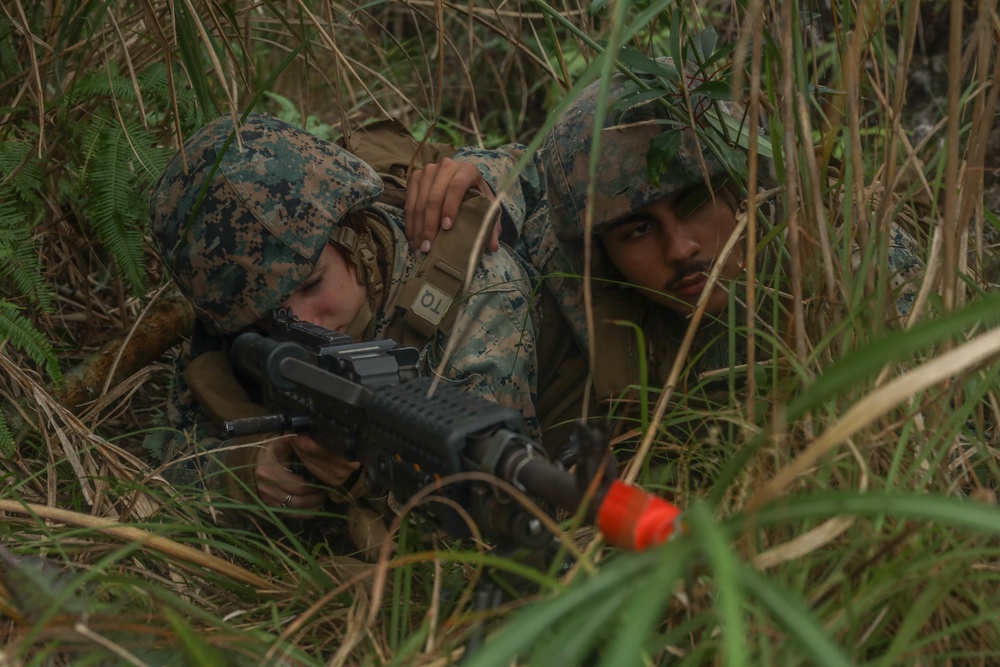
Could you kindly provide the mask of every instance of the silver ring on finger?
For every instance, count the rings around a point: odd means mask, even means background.
[[[281,508],[285,508],[289,507],[289,506],[292,496],[291,494],[288,494],[284,500],[280,505]]]

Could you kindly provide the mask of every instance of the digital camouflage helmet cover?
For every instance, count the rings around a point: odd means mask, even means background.
[[[211,122],[184,144],[187,170],[179,152],[172,158],[151,197],[151,227],[159,256],[212,334],[221,335],[236,332],[262,318],[281,305],[310,275],[332,233],[348,212],[366,208],[380,197],[383,182],[371,167],[343,149],[278,119],[253,113],[239,126],[239,138],[235,137],[233,119],[228,115]]]

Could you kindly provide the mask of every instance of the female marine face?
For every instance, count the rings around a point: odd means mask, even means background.
[[[628,282],[636,286],[649,299],[681,314],[690,314],[707,285],[708,274],[738,224],[732,207],[718,197],[711,197],[705,187],[699,186],[674,196],[664,198],[613,223],[599,234],[604,248],[611,260]],[[706,313],[716,315],[724,311],[728,304],[728,295],[724,286],[715,284],[708,298]],[[734,279],[742,270],[743,252],[738,245],[726,260],[721,275],[723,279]]]
[[[291,309],[293,314],[302,320],[344,333],[359,311],[367,298],[367,291],[357,280],[353,266],[349,265],[340,251],[334,246],[328,243],[324,248],[319,260],[310,275],[294,293],[284,302],[283,307]]]

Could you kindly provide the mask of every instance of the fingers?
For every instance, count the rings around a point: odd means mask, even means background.
[[[295,494],[276,487],[270,487],[266,490],[258,488],[260,497],[265,504],[280,509],[287,509],[311,512],[315,512],[321,510],[325,502],[327,495],[324,491],[316,491],[306,494]]]
[[[259,448],[255,462],[255,472],[258,494],[264,503],[273,507],[307,510],[317,510],[321,508],[326,498],[326,492],[313,484],[309,484],[304,478],[290,471],[287,466],[292,459],[292,436],[264,444]]]
[[[429,165],[412,173],[408,182],[406,202],[404,206],[404,219],[407,237],[412,246],[423,252],[428,252],[440,229],[449,230],[456,219],[459,207],[469,190],[478,186],[483,192],[491,193],[485,184],[477,167],[470,163],[445,158],[441,163]]]
[[[315,477],[325,484],[332,486],[340,486],[348,479],[353,472],[360,468],[360,463],[355,461],[349,461],[338,456],[331,454],[329,450],[320,445],[307,435],[299,435],[292,443],[293,448],[303,463]]]

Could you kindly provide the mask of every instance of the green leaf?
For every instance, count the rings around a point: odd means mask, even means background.
[[[917,639],[919,634],[925,627],[931,616],[940,611],[942,602],[951,589],[960,584],[961,579],[957,577],[938,576],[931,577],[917,599],[910,605],[900,625],[895,630],[890,646],[879,662],[887,667],[905,662],[904,657],[913,655],[912,642]]]
[[[183,664],[193,667],[215,667],[228,664],[221,653],[201,638],[198,633],[189,624],[170,608],[164,608],[164,614],[170,623],[176,638],[180,640],[180,644],[183,649],[186,659]]]
[[[56,384],[62,380],[62,374],[50,343],[28,320],[19,313],[17,307],[5,301],[0,301],[0,339],[7,340],[15,347],[27,354],[37,364],[45,368]]]
[[[689,526],[693,538],[699,541],[703,551],[714,572],[718,594],[717,606],[721,628],[724,654],[724,664],[735,666],[746,665],[746,643],[749,637],[743,610],[743,601],[741,581],[738,576],[738,561],[724,532],[713,520],[704,505],[695,505],[685,512],[686,518],[685,525]]]
[[[663,557],[656,560],[651,571],[636,580],[628,598],[621,611],[618,625],[611,634],[611,642],[603,651],[602,667],[616,667],[629,664],[644,665],[643,652],[649,645],[648,638],[662,621],[664,609],[670,601],[671,595],[690,566],[690,559],[687,554],[681,555],[676,547],[669,549],[660,546],[657,551],[663,551]]]
[[[822,628],[822,624],[800,599],[791,593],[780,583],[763,575],[751,567],[741,564],[739,568],[739,579],[744,587],[775,615],[776,619],[784,625],[790,635],[810,658],[810,664],[834,667],[848,667],[852,664],[849,658]]]
[[[219,113],[219,108],[212,93],[206,70],[203,49],[216,47],[213,43],[203,44],[199,30],[195,23],[200,19],[195,15],[190,14],[184,2],[173,4],[174,12],[174,24],[177,34],[177,42],[180,52],[180,56],[197,100],[201,108],[207,112],[214,114]],[[209,30],[207,34],[211,35],[213,31]]]
[[[678,129],[671,129],[660,133],[651,141],[647,154],[647,178],[652,185],[659,185],[662,175],[666,172],[680,148],[682,140],[682,131]]]
[[[598,575],[585,580],[577,579],[576,587],[568,590],[557,597],[547,599],[525,608],[491,637],[479,651],[469,657],[464,667],[505,666],[518,655],[525,655],[566,616],[578,609],[593,606],[616,590],[626,586],[649,567],[654,556],[649,553],[635,555],[631,554],[623,556],[606,565]],[[670,553],[670,549],[655,551],[658,556]]]
[[[810,410],[817,408],[831,398],[846,392],[852,387],[875,375],[887,364],[908,357],[914,353],[962,333],[975,325],[992,326],[1000,319],[1000,293],[994,293],[961,309],[939,318],[923,322],[910,329],[881,337],[864,346],[845,354],[838,362],[827,370],[789,404],[787,411],[787,420],[794,421]]]
[[[60,614],[72,616],[80,616],[88,611],[89,606],[75,595],[76,582],[74,577],[65,573],[58,567],[44,558],[16,556],[0,544],[0,580],[10,593],[20,613],[34,622]]]
[[[640,425],[643,432],[645,432],[649,424],[649,398],[648,375],[648,359],[643,355],[638,355],[637,363],[638,367],[638,376],[640,396],[639,400],[640,412]],[[641,350],[647,349],[645,339],[644,329],[633,322],[625,320],[615,320],[612,323],[618,326],[631,327],[636,337],[636,349]]]
[[[624,94],[612,102],[610,109],[618,112],[622,112],[633,107],[636,107],[651,101],[665,98],[668,93],[660,89],[655,89],[647,91],[641,91],[631,94]]]
[[[749,151],[749,132],[758,130],[749,128],[745,119],[738,119],[720,110],[712,109],[704,115],[709,125],[721,135],[735,141],[738,146],[744,151]],[[772,142],[767,136],[757,133],[757,154],[769,159],[774,157]],[[740,158],[745,164],[746,156],[741,153]]]
[[[720,100],[729,100],[731,97],[730,85],[726,82],[714,80],[710,80],[700,84],[691,89],[691,96],[702,95],[711,99]]]
[[[758,526],[809,519],[823,519],[838,515],[858,515],[874,517],[892,515],[901,518],[939,522],[944,525],[959,526],[976,531],[1000,535],[1000,512],[994,507],[969,500],[924,494],[898,493],[881,494],[852,492],[824,492],[820,493],[795,495],[758,510],[751,516],[743,516],[735,519],[730,527],[734,535],[745,528],[744,523],[751,521]]]
[[[662,78],[666,82],[675,83],[674,91],[676,91],[676,84],[679,80],[679,74],[677,68],[673,65],[644,55],[632,48],[626,46],[619,54],[619,61],[635,74],[653,76]]]
[[[983,210],[983,215],[985,219],[991,226],[995,231],[1000,232],[1000,217],[995,213],[989,209],[985,208]]]
[[[543,667],[559,664],[581,664],[587,655],[599,648],[600,644],[607,636],[608,627],[616,613],[624,613],[628,611],[621,608],[631,591],[629,587],[622,587],[609,593],[607,597],[595,600],[593,604],[575,609],[560,621],[560,627],[541,640],[533,650],[529,664]]]
[[[692,60],[702,63],[709,59],[714,52],[718,39],[715,29],[709,26],[690,37],[688,41],[688,47],[692,55]]]

